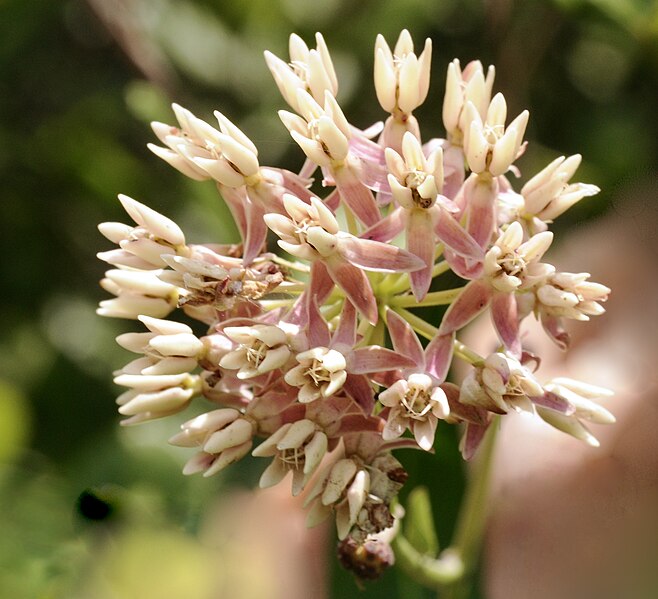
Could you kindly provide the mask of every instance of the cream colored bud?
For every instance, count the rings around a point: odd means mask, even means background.
[[[183,232],[173,221],[148,207],[127,196],[120,194],[119,199],[125,209],[135,222],[144,227],[155,236],[175,246],[185,244],[185,238]]]

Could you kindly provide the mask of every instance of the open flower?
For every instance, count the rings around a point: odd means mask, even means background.
[[[259,483],[262,489],[276,484],[282,480],[288,472],[292,471],[292,495],[297,495],[301,492],[317,469],[327,450],[328,444],[327,436],[312,420],[304,419],[291,423],[286,423],[254,450],[251,454],[257,457],[273,457],[272,462],[263,473]]]
[[[470,170],[474,173],[480,174],[486,171],[495,177],[504,174],[510,167],[521,151],[523,139],[529,116],[527,109],[520,114],[506,127],[507,106],[503,95],[499,93],[490,101],[485,118],[481,117],[477,107],[470,101],[466,103],[466,121],[470,123],[469,130],[465,132],[464,143],[464,150]]]
[[[520,318],[515,293],[530,290],[533,286],[542,284],[555,270],[552,266],[539,261],[551,244],[553,237],[551,232],[538,233],[524,243],[522,226],[516,220],[502,233],[485,256],[483,272],[480,278],[470,282],[450,306],[444,315],[439,332],[441,336],[459,330],[489,306],[497,333],[507,348],[513,353],[520,356],[519,322]]]
[[[251,326],[228,326],[223,328],[222,332],[237,345],[236,349],[226,354],[219,363],[220,367],[228,369],[238,369],[237,378],[242,379],[252,378],[282,367],[286,364],[291,354],[288,344],[288,334],[276,325],[255,324]]]
[[[383,440],[391,440],[399,437],[408,429],[413,432],[415,440],[422,449],[428,451],[432,449],[438,419],[445,419],[450,411],[446,394],[441,385],[445,378],[452,358],[453,336],[435,337],[424,351],[418,338],[408,323],[389,308],[386,318],[389,331],[394,348],[399,354],[407,357],[413,365],[400,370],[387,377],[382,377],[377,381],[385,384],[389,387],[382,391],[378,398],[381,404],[388,408],[387,422],[382,434]]]
[[[443,184],[443,155],[441,147],[437,147],[426,159],[419,141],[412,133],[406,132],[402,140],[402,157],[392,148],[386,148],[385,158],[389,169],[388,181],[394,198],[400,206],[379,223],[364,234],[368,238],[389,241],[404,227],[406,234],[406,248],[424,262],[424,267],[411,273],[412,292],[419,301],[423,299],[429,289],[437,239],[444,243],[458,254],[475,261],[483,259],[483,253],[480,247],[449,213],[458,210],[451,201],[441,195]]]
[[[279,246],[293,255],[312,261],[319,260],[323,262],[331,278],[343,291],[360,312],[371,322],[377,322],[377,308],[371,285],[363,271],[368,270],[376,272],[405,272],[417,270],[423,266],[420,260],[408,252],[392,245],[371,240],[361,239],[339,230],[338,224],[332,212],[317,198],[311,198],[310,205],[289,194],[284,197],[284,205],[289,217],[276,214],[266,214],[265,219],[267,226],[280,236]]]

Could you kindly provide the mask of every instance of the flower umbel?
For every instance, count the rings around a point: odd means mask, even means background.
[[[387,122],[362,130],[350,122],[337,101],[338,79],[325,39],[318,32],[313,49],[295,34],[290,39],[290,63],[266,51],[265,60],[290,111],[281,109],[279,116],[306,159],[299,173],[261,165],[255,143],[220,111],[214,127],[179,105],[172,105],[178,126],[152,123],[161,145],[148,145],[155,154],[193,180],[213,180],[241,235],[240,245],[192,244],[173,220],[124,195],[118,197],[135,224],[103,223],[98,229],[119,248],[97,254],[111,266],[100,285],[115,297],[100,303],[99,315],[139,320],[149,331],[119,335],[117,343],[140,356],[115,373],[114,382],[128,389],[116,399],[128,425],[177,414],[202,397],[214,406],[184,423],[169,443],[197,450],[182,471],[211,476],[248,454],[271,459],[260,478],[260,487],[274,486],[291,474],[293,496],[305,492],[309,526],[334,516],[343,560],[366,577],[377,575],[395,560],[387,542],[399,532],[397,496],[408,475],[392,452],[411,447],[432,453],[440,427],[462,424],[461,450],[466,459],[473,457],[494,421],[520,409],[593,447],[599,443],[584,423],[611,424],[615,417],[598,403],[612,395],[608,390],[562,377],[540,384],[537,372],[540,360],[524,347],[523,322],[531,312],[562,350],[568,347],[567,321],[584,321],[602,313],[610,288],[590,281],[588,273],[561,272],[543,259],[553,240],[550,223],[577,202],[600,191],[595,185],[571,182],[582,156],[558,157],[515,192],[506,173],[520,174],[515,161],[526,149],[524,137],[529,115],[525,110],[508,124],[506,98],[493,92],[494,69],[474,60],[462,69],[457,58],[448,65],[442,114],[446,137],[422,141],[414,111],[428,97],[432,43],[428,39],[417,55],[409,31],[403,30],[392,50],[381,35],[375,42],[374,87]],[[462,328],[487,309],[501,345],[487,357],[480,356],[460,340]],[[448,550],[453,576],[464,576],[470,567],[457,552]],[[454,363],[465,362],[469,373],[460,381],[447,381]],[[436,558],[429,554],[418,559],[417,568],[437,572]],[[275,234],[284,257],[267,251],[268,230]],[[367,568],[369,555],[380,560],[378,568]],[[454,274],[450,288],[442,274]],[[175,320],[182,314],[191,325]]]

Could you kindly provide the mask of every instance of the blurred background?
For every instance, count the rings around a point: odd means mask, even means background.
[[[440,115],[446,65],[455,57],[497,66],[495,90],[504,92],[512,115],[529,108],[528,151],[519,163],[525,180],[558,155],[580,152],[585,157],[575,179],[602,187],[601,195],[584,200],[557,222],[556,256],[572,270],[591,270],[594,279],[615,288],[608,311],[568,368],[575,378],[582,366],[591,380],[620,390],[611,409],[620,416],[620,426],[605,437],[599,454],[583,453],[572,442],[554,447],[551,465],[536,457],[539,433],[531,435],[529,452],[501,451],[499,484],[506,504],[496,517],[475,597],[558,597],[603,597],[580,583],[573,570],[590,563],[593,575],[623,547],[641,548],[646,563],[640,573],[635,559],[615,580],[635,580],[625,597],[656,598],[658,584],[650,566],[658,555],[658,472],[656,439],[656,297],[658,142],[658,1],[649,0],[324,0],[320,3],[291,0],[62,0],[0,0],[0,277],[0,596],[14,599],[251,598],[402,597],[413,599],[433,596],[395,570],[359,591],[351,575],[335,566],[333,530],[303,534],[303,519],[282,493],[245,494],[257,481],[263,465],[247,460],[213,479],[185,478],[179,473],[188,454],[165,443],[189,414],[131,429],[119,428],[111,372],[132,359],[112,341],[117,334],[136,328],[132,323],[96,317],[95,305],[106,296],[97,285],[106,267],[94,255],[111,246],[95,229],[99,221],[126,221],[115,196],[123,192],[175,219],[192,242],[231,242],[237,237],[212,184],[192,182],[148,152],[151,120],[174,122],[169,103],[176,101],[210,122],[215,108],[237,123],[259,147],[261,164],[299,169],[302,155],[275,114],[284,105],[261,57],[265,48],[286,59],[288,35],[295,31],[310,43],[316,30],[324,34],[341,81],[338,99],[351,122],[363,128],[383,118],[372,85],[373,44],[379,32],[393,45],[402,27],[408,28],[419,48],[427,36],[433,39],[432,84],[427,102],[416,112],[424,139],[443,135]],[[453,428],[439,429],[436,457],[413,452],[399,456],[411,474],[409,488],[421,482],[431,490],[440,540],[448,542],[465,478]],[[539,502],[549,491],[560,495],[559,514]],[[559,484],[547,483],[544,469],[562,474]],[[591,473],[590,458],[600,467],[593,482],[578,469]],[[592,539],[575,549],[567,534]],[[600,501],[615,491],[630,494],[611,502]],[[592,528],[576,529],[594,512]],[[513,492],[519,479],[527,494]],[[555,579],[568,580],[558,593]]]

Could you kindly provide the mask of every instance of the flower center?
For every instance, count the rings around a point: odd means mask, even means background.
[[[401,401],[409,413],[409,416],[415,419],[422,419],[431,410],[431,395],[427,390],[417,386],[411,386]]]
[[[254,368],[258,368],[258,367],[264,359],[269,348],[264,342],[259,340],[256,340],[248,347],[245,346],[246,352],[246,358],[249,364],[251,364]]]
[[[525,270],[526,264],[525,260],[515,252],[509,252],[498,259],[497,261],[502,270],[509,276],[517,276]]]
[[[316,359],[314,358],[310,367],[306,370],[305,375],[311,379],[316,387],[320,387],[324,382],[330,382],[331,378],[331,374],[324,365],[321,359]]]

